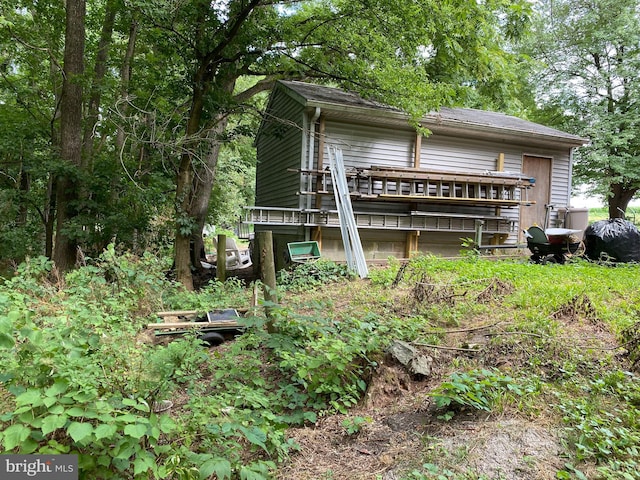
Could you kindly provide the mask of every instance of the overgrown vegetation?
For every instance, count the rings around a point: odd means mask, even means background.
[[[187,292],[164,276],[167,265],[151,255],[140,258],[118,253],[110,246],[99,259],[88,259],[87,265],[61,278],[45,259],[32,259],[0,287],[0,445],[3,453],[78,453],[83,478],[252,479],[270,478],[296,455],[297,447],[290,430],[340,413],[340,428],[345,438],[356,438],[376,423],[366,414],[353,413],[377,374],[390,341],[398,338],[428,350],[440,346],[455,346],[464,350],[447,358],[441,378],[435,377],[425,401],[434,403],[434,420],[455,427],[459,412],[541,417],[563,430],[567,461],[556,473],[557,478],[636,479],[640,436],[640,383],[625,355],[637,358],[640,267],[635,265],[601,266],[581,261],[560,265],[535,265],[520,261],[488,261],[475,257],[452,262],[424,255],[403,266],[393,260],[387,268],[372,269],[370,280],[354,280],[339,266],[326,261],[301,266],[281,277],[282,303],[271,309],[277,334],[266,334],[262,315],[247,318],[245,334],[210,350],[193,335],[153,340],[143,333],[145,324],[156,321],[154,311],[194,309],[204,311],[224,307],[248,305],[252,289],[235,282],[213,283],[197,293]],[[467,469],[459,470],[446,455],[435,458],[417,451],[415,461],[394,466],[399,478],[460,480],[486,477]],[[486,343],[478,346],[452,340],[470,328],[485,332]],[[580,327],[586,327],[605,336],[586,337]],[[607,338],[625,344],[626,349],[607,343]]]

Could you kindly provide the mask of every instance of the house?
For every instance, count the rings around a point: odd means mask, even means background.
[[[317,240],[324,258],[344,259],[340,223],[329,165],[332,155],[341,154],[356,224],[367,260],[408,257],[416,251],[447,255],[460,253],[462,238],[473,238],[478,243],[513,248],[523,243],[522,229],[532,225],[561,226],[570,201],[572,150],[588,140],[561,131],[500,113],[460,108],[444,108],[421,119],[420,124],[433,133],[425,136],[412,127],[406,113],[338,89],[295,81],[280,81],[273,90],[257,137],[256,206],[247,208],[244,222],[254,225],[255,231],[269,230],[273,232],[277,262],[281,267],[286,259],[288,242]]]

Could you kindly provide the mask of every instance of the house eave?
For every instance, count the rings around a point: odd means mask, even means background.
[[[503,143],[523,143],[564,148],[574,148],[588,144],[590,140],[581,137],[496,112],[485,112],[472,109],[452,109],[446,108],[441,111],[427,114],[419,121],[420,125],[435,133],[496,141]],[[415,129],[408,114],[399,109],[353,96],[345,100],[338,96],[334,101],[325,94],[324,98],[313,98],[284,85],[283,91],[304,107],[310,117],[319,107],[326,119],[355,121],[359,123],[408,129]],[[489,116],[485,121],[478,122],[474,121],[478,115]],[[534,126],[532,131],[528,131],[529,125]]]
[[[504,143],[523,143],[545,146],[552,145],[565,148],[573,148],[582,146],[589,143],[589,139],[568,135],[556,135],[537,132],[529,132],[518,129],[502,127],[493,127],[489,125],[438,119],[436,115],[427,115],[418,124],[434,133],[446,135],[455,135],[469,138],[488,139]],[[314,112],[316,108],[320,108],[326,118],[355,120],[364,123],[375,123],[382,126],[399,126],[409,129],[414,128],[409,124],[410,117],[403,112],[364,107],[355,107],[325,102],[305,101],[308,112]]]
[[[575,148],[583,146],[589,142],[589,139],[577,137],[558,135],[546,134],[538,132],[528,132],[516,129],[503,128],[497,128],[489,126],[459,122],[444,122],[433,123],[426,121],[422,121],[421,125],[434,133],[446,135],[454,135],[484,139],[488,139],[505,143],[524,143],[544,146],[553,145],[558,147]]]

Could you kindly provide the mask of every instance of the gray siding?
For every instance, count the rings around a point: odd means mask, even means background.
[[[496,170],[499,154],[504,153],[504,171],[517,173],[522,171],[522,158],[524,154],[552,157],[552,203],[559,207],[569,204],[569,152],[560,150],[539,148],[522,145],[494,142],[434,134],[423,139],[421,151],[421,167],[425,169],[479,173]],[[401,168],[413,166],[415,134],[411,129],[399,130],[331,121],[326,124],[326,143],[338,146],[342,149],[346,168],[358,167],[367,168],[377,165]],[[412,206],[408,204],[390,203],[374,203],[354,200],[354,210],[358,212],[408,212],[413,208],[426,212],[430,212],[495,215],[496,208],[462,206],[434,205],[427,203]],[[519,207],[502,207],[499,214],[517,223],[515,230],[506,243],[516,243],[519,217]],[[336,205],[331,197],[323,197],[322,208],[334,209]],[[425,246],[438,240],[424,242]]]
[[[411,130],[395,130],[358,124],[327,121],[325,129],[325,142],[341,148],[344,156],[345,168],[355,167],[366,168],[377,165],[401,168],[411,167],[413,163],[413,142],[416,134]]]
[[[274,92],[269,105],[269,118],[264,122],[257,140],[256,205],[292,208],[315,208],[317,198],[301,196],[297,192],[308,189],[304,184],[306,176],[286,170],[308,167],[308,153],[311,143],[307,114],[302,96],[296,100],[277,87]],[[524,154],[552,158],[551,203],[558,208],[568,206],[570,199],[570,148],[544,147],[539,141],[527,146],[521,136],[517,142],[505,136],[500,140],[492,140],[476,137],[457,136],[448,129],[447,134],[437,133],[422,139],[420,166],[426,170],[455,171],[476,174],[497,170],[498,155],[504,154],[504,172],[521,173]],[[325,107],[326,118],[324,142],[326,146],[333,145],[341,148],[346,169],[379,167],[405,168],[414,166],[415,131],[411,127],[370,125],[364,117],[357,120],[331,114],[331,107]],[[437,204],[428,203],[375,202],[353,199],[354,211],[380,214],[387,213],[407,213],[414,211],[490,216],[498,214],[513,221],[515,226],[506,243],[515,244],[518,240],[520,209],[525,207],[490,207]],[[385,258],[389,255],[404,256],[405,231],[365,228],[360,230],[366,256],[370,259]],[[473,236],[444,232],[423,232],[419,238],[419,250],[455,254],[461,249],[461,236]],[[277,250],[281,254],[286,241],[309,239],[309,228],[274,226],[270,227],[256,226],[256,231],[263,229],[273,230],[280,238]],[[323,228],[323,254],[332,258],[344,258],[339,228]],[[336,205],[332,196],[324,194],[320,208],[334,210]],[[325,148],[323,165],[314,165],[323,170],[328,164],[328,153]],[[314,162],[318,159],[318,136],[314,140]],[[551,216],[552,227],[557,214],[557,209]],[[488,241],[491,235],[487,234],[483,240]]]
[[[258,162],[256,170],[256,205],[295,208],[299,207],[299,199],[297,193],[300,189],[298,173],[286,171],[291,168],[300,168],[305,136],[301,133],[304,126],[302,106],[285,94],[278,92],[277,98],[272,99],[272,107],[267,118],[264,123],[256,144]]]

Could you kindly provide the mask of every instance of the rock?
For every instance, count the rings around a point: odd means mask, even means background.
[[[434,360],[430,357],[422,354],[413,346],[406,342],[398,340],[394,340],[387,352],[396,360],[405,367],[410,374],[420,376],[429,376],[431,373],[431,366]]]
[[[409,372],[414,375],[419,375],[425,377],[431,375],[431,367],[433,360],[431,357],[423,355],[419,355],[412,359],[409,365]]]
[[[420,355],[416,348],[406,342],[398,340],[394,340],[394,342],[389,346],[388,353],[399,362],[403,365],[407,366],[415,356]]]

